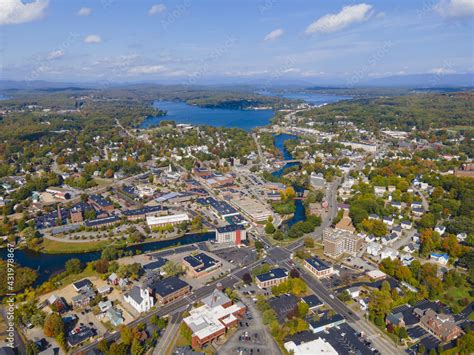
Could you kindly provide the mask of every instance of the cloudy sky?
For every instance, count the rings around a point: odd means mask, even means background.
[[[428,73],[444,74],[473,72],[474,0],[390,0],[365,2],[332,0],[179,0],[162,2],[142,0],[0,0],[0,79],[72,81],[126,81],[201,82],[209,79],[226,80],[299,79],[317,83],[329,79],[351,80],[403,74]]]

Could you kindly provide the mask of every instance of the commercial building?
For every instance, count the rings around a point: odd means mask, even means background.
[[[222,266],[222,262],[215,259],[205,253],[201,252],[201,253],[194,255],[190,255],[183,258],[183,264],[189,276],[196,278],[203,276],[213,271]]]
[[[324,254],[334,258],[338,257],[344,253],[354,255],[362,248],[363,244],[363,239],[358,236],[346,231],[328,228],[323,231]]]
[[[226,333],[227,329],[237,325],[240,318],[242,318],[246,311],[245,305],[239,302],[235,304],[224,294],[220,290],[215,290],[210,296],[202,300],[204,305],[190,311],[190,315],[183,320],[186,325],[192,332],[192,348],[199,348]]]
[[[328,276],[332,274],[333,270],[332,266],[328,265],[316,257],[310,257],[312,258],[305,259],[304,266],[314,275],[319,278]]]
[[[231,201],[237,209],[241,211],[244,215],[254,222],[262,222],[267,221],[269,217],[273,215],[271,211],[263,205],[257,201],[250,198],[245,197],[243,198],[238,198]]]
[[[152,227],[155,226],[174,225],[190,221],[189,216],[185,213],[181,214],[172,215],[164,216],[147,216],[146,219],[147,225]]]
[[[416,308],[414,311],[415,315],[421,316],[420,319],[420,325],[427,329],[431,333],[443,341],[450,341],[458,337],[463,333],[460,327],[456,325],[456,323],[452,315],[446,314],[439,314],[430,308],[423,310]]]
[[[217,217],[224,219],[234,216],[239,215],[239,213],[236,209],[231,206],[226,202],[217,200],[212,197],[209,197],[205,198],[198,198],[197,201],[199,203],[206,206],[209,206]]]
[[[124,211],[123,214],[129,220],[134,220],[143,219],[148,216],[154,216],[159,215],[165,212],[167,210],[160,206],[145,206],[145,207],[138,209]]]
[[[255,280],[256,284],[259,288],[266,288],[276,286],[288,279],[288,271],[283,268],[275,268],[266,273],[255,276]]]
[[[97,211],[109,212],[113,211],[114,207],[112,203],[104,198],[103,196],[99,195],[90,195],[88,201],[88,203],[92,205]]]
[[[190,293],[191,288],[189,284],[175,276],[171,276],[162,280],[152,283],[147,286],[152,292],[156,298],[157,303],[161,305],[166,304],[172,301],[180,298]]]
[[[47,192],[51,194],[56,198],[60,199],[67,200],[71,199],[73,194],[71,191],[64,188],[58,187],[50,187],[46,189],[46,193]]]
[[[339,353],[331,346],[332,345],[321,338],[317,338],[308,342],[302,342],[296,343],[293,341],[289,341],[283,344],[285,348],[289,353],[293,353],[295,355],[310,355],[319,354],[332,355],[336,355]]]
[[[236,245],[241,245],[242,241],[247,239],[246,230],[244,226],[236,224],[230,224],[232,225],[227,225],[223,227],[216,228],[216,239],[217,243],[232,243]]]
[[[108,217],[91,220],[86,221],[85,224],[86,227],[96,227],[107,226],[112,225],[120,221],[120,218],[119,217],[114,215],[115,216],[110,216]]]

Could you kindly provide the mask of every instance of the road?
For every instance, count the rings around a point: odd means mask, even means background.
[[[264,166],[266,162],[265,163],[264,155],[263,155],[261,147],[258,141],[258,139],[255,133],[252,133],[252,136],[256,144],[259,157],[260,162],[260,166]]]
[[[153,352],[153,355],[166,355],[168,349],[172,348],[172,346],[175,341],[179,327],[181,323],[182,319],[182,312],[177,312],[169,317],[168,324],[163,335],[159,340]]]

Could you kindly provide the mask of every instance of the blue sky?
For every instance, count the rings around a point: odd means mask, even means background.
[[[384,1],[294,0],[182,0],[168,1],[122,0],[91,0],[87,1],[65,0],[0,0],[0,74],[3,79],[24,80],[85,81],[145,81],[188,83],[197,83],[209,80],[233,81],[246,80],[251,81],[297,79],[316,83],[320,81],[335,80],[350,82],[401,74],[432,73],[444,74],[473,72],[474,0],[388,0]]]

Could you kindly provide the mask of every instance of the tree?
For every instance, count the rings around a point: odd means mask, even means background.
[[[252,283],[252,277],[249,272],[245,273],[242,277],[243,282],[249,285],[250,284]]]
[[[345,290],[341,292],[336,296],[343,302],[347,302],[352,299],[351,298],[351,297],[348,291],[346,290]]]
[[[400,339],[404,339],[408,338],[408,334],[406,328],[404,327],[400,327],[398,331],[398,335]]]
[[[255,243],[255,247],[257,251],[261,251],[259,250],[263,249],[264,245],[263,244],[260,240],[256,240]]]
[[[304,246],[307,248],[314,248],[314,241],[313,239],[309,237],[310,238],[305,238],[304,241]]]
[[[275,228],[273,224],[271,222],[267,222],[265,226],[265,233],[269,234],[273,234],[275,232]]]
[[[131,330],[131,329],[124,325],[122,325],[120,329],[120,338],[122,343],[128,346],[129,346],[132,344],[133,338],[133,334]]]
[[[34,342],[30,340],[30,341],[27,342],[26,347],[26,354],[29,355],[37,355],[39,352],[39,350],[35,342]]]
[[[105,259],[100,259],[95,262],[95,269],[98,273],[103,274],[107,273],[108,271],[109,265],[109,261]]]
[[[290,271],[290,277],[293,278],[298,278],[300,277],[300,273],[296,268],[292,268]]]
[[[162,269],[166,274],[168,276],[172,276],[181,275],[183,272],[184,274],[184,268],[179,264],[169,260],[169,261],[166,262]]]
[[[470,354],[474,353],[474,332],[470,330],[463,335],[463,336],[458,339],[457,344],[458,350],[460,354]]]
[[[144,353],[144,349],[140,342],[140,340],[136,338],[134,338],[131,345],[131,354],[138,355],[140,355]]]
[[[56,337],[59,335],[64,333],[64,323],[60,315],[56,313],[52,313],[45,319],[43,331],[44,331],[45,336],[50,337]]]
[[[103,339],[97,344],[97,349],[103,353],[106,354],[109,350],[109,344],[107,340]]]
[[[82,265],[79,259],[75,258],[74,258],[66,261],[65,266],[66,272],[69,274],[78,274],[82,272]]]

